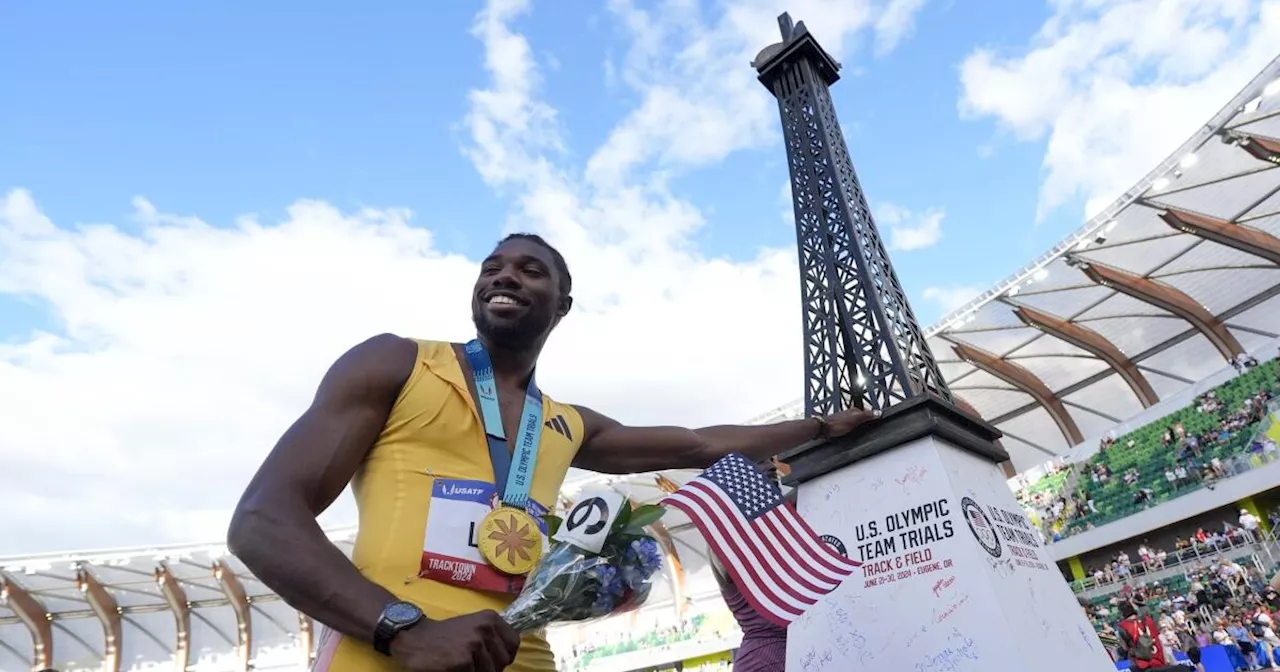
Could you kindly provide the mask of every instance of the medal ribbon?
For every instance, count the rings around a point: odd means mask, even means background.
[[[506,439],[491,360],[482,343],[477,338],[464,345],[464,352],[471,367],[474,382],[480,402],[480,409],[495,478],[495,487],[504,505],[525,510],[529,499],[534,468],[536,463],[542,427],[543,399],[532,374],[527,388],[521,421],[516,441],[514,461]]]

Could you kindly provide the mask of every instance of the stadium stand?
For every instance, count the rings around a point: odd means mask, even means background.
[[[1131,433],[1104,441],[1099,452],[1079,468],[1087,477],[1080,479],[1080,492],[1071,496],[1077,504],[1066,507],[1079,513],[1066,524],[1066,532],[1073,533],[1109,522],[1211,484],[1216,480],[1251,468],[1250,462],[1276,459],[1275,442],[1269,441],[1270,449],[1264,452],[1264,441],[1254,441],[1257,432],[1271,428],[1268,406],[1280,391],[1277,381],[1277,359],[1249,371],[1201,397],[1193,404]],[[1080,502],[1093,502],[1093,507],[1081,506]]]
[[[1277,58],[1150,174],[1060,244],[927,330],[928,343],[959,402],[1000,429],[1028,498],[1062,510],[1040,519],[1063,540],[1049,548],[1061,566],[1069,565],[1083,598],[1100,600],[1094,611],[1105,640],[1112,600],[1140,597],[1160,615],[1196,624],[1172,630],[1172,636],[1238,643],[1223,620],[1256,626],[1261,605],[1280,609],[1280,601],[1258,581],[1274,570],[1280,549],[1269,529],[1235,542],[1225,514],[1236,510],[1206,496],[1210,484],[1224,492],[1251,482],[1246,498],[1277,486],[1249,480],[1270,473],[1265,442],[1251,455],[1262,391],[1276,392],[1276,354],[1280,330],[1280,63]],[[216,544],[0,558],[0,668],[74,671],[179,668],[204,672],[306,669],[314,648],[314,624],[285,605]],[[668,557],[664,574],[645,609],[591,627],[620,633],[602,641],[569,624],[548,632],[565,668],[593,672],[718,668],[736,643],[706,567],[705,547],[686,518],[672,511],[654,531]],[[575,472],[562,494],[570,501],[585,484],[604,482],[638,502],[654,502],[693,474],[668,472],[622,478]],[[1162,529],[1193,541],[1140,554],[1124,550]],[[800,415],[802,404],[795,401],[757,418],[760,423]],[[1269,361],[1239,375],[1224,366],[1242,358]],[[1086,576],[1085,553],[1108,560]],[[350,529],[330,535],[339,548],[349,548]],[[1198,437],[1190,458],[1180,455],[1186,436]],[[1236,458],[1246,455],[1254,469],[1238,474]],[[1188,470],[1189,486],[1178,482],[1176,459]],[[1180,446],[1164,446],[1169,430],[1178,435]],[[1264,627],[1253,640],[1271,642]],[[1163,474],[1172,465],[1174,484]]]
[[[1266,435],[1276,422],[1271,412],[1280,389],[1280,358],[1242,369],[1242,374],[1205,393],[1186,406],[1118,437],[1103,437],[1095,454],[1080,463],[1052,463],[1052,471],[1030,485],[1015,490],[1018,499],[1041,525],[1045,540],[1055,540],[1099,526],[1213,484],[1217,480],[1277,459],[1276,437]]]

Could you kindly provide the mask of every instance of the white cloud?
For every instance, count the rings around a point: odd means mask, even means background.
[[[1008,56],[986,48],[975,50],[961,65],[961,112],[972,117],[990,117],[1021,140],[1047,140],[1038,217],[1078,197],[1085,198],[1087,214],[1100,210],[1174,150],[1256,74],[1275,55],[1276,35],[1280,35],[1280,0],[1059,0],[1050,3],[1053,13],[1026,49]]]
[[[888,228],[889,246],[891,250],[911,251],[930,247],[938,243],[942,237],[942,224],[945,214],[944,210],[933,208],[921,213],[915,213],[903,207],[890,203],[885,203],[876,208],[875,216],[878,228]]]
[[[430,214],[375,208],[346,212],[320,201],[298,201],[278,220],[243,219],[217,227],[137,198],[132,226],[59,227],[42,213],[33,194],[18,190],[0,195],[0,293],[29,297],[46,304],[59,325],[55,333],[36,333],[0,347],[0,449],[5,458],[0,487],[14,516],[0,517],[0,554],[59,548],[178,541],[217,535],[248,477],[288,423],[305,407],[324,369],[344,348],[383,330],[436,339],[466,339],[472,331],[467,309],[477,262],[439,247]],[[630,169],[649,157],[688,169],[774,136],[773,104],[739,56],[774,39],[774,17],[783,3],[748,2],[732,5],[709,32],[677,30],[702,19],[680,12],[681,1],[654,15],[658,37],[679,56],[659,57],[651,35],[639,30],[619,79],[645,92],[639,109],[621,123],[591,163],[615,166],[607,188],[568,164],[556,111],[539,98],[541,77],[529,41],[510,27],[528,3],[492,2],[474,24],[491,82],[470,94],[465,151],[486,181],[515,199],[507,227],[542,232],[562,249],[574,272],[577,303],[549,345],[539,375],[550,393],[633,422],[707,423],[740,420],[791,399],[801,364],[800,326],[795,319],[796,263],[792,249],[764,250],[754,259],[738,263],[702,256],[689,237],[705,221],[697,207],[669,191],[661,173],[638,177]],[[833,48],[875,19],[859,3],[807,1],[789,4]],[[714,90],[674,84],[692,73]],[[350,522],[350,507],[344,504],[329,521]],[[700,135],[725,120],[734,132]],[[630,8],[615,2],[617,14],[631,22]],[[675,118],[684,129],[660,129]]]
[[[891,0],[887,7],[877,20],[875,27],[876,32],[875,41],[877,55],[883,55],[890,52],[897,47],[900,42],[911,34],[915,26],[915,17],[927,0]]]
[[[926,287],[922,293],[924,298],[937,304],[945,314],[960,308],[985,291],[985,287],[952,285],[945,286]]]
[[[705,16],[699,5],[685,0],[669,0],[648,11],[630,0],[610,0],[609,7],[629,32],[633,44],[620,65],[620,78],[641,97],[641,102],[614,130],[588,162],[587,177],[595,185],[608,185],[628,177],[629,173],[649,165],[662,169],[684,168],[715,163],[734,151],[770,145],[777,141],[776,103],[769,94],[762,95],[756,72],[748,66],[763,47],[780,40],[775,18],[787,10],[795,21],[803,21],[833,56],[841,60],[847,38],[865,30],[874,34],[879,50],[889,52],[908,34],[921,0],[892,0],[886,5],[868,0],[740,0],[718,9],[715,16]]]
[[[778,199],[779,215],[784,224],[793,229],[795,225],[795,218],[793,197],[790,180],[783,182]]]

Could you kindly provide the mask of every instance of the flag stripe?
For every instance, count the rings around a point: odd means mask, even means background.
[[[777,625],[784,627],[803,612],[791,608],[777,605],[761,590],[749,567],[744,567],[736,555],[728,555],[719,550],[725,548],[725,541],[719,530],[705,522],[700,513],[701,506],[679,492],[663,500],[663,504],[673,506],[685,512],[720,557],[735,584],[754,609],[764,618]]]
[[[830,592],[837,584],[828,584],[821,587],[808,584],[799,580],[798,575],[794,580],[786,567],[786,563],[780,563],[778,556],[782,554],[786,544],[782,544],[763,537],[757,527],[764,527],[758,524],[774,515],[774,512],[764,514],[755,525],[745,519],[722,490],[713,484],[703,481],[690,484],[688,490],[692,493],[701,493],[714,502],[714,512],[733,526],[729,531],[745,541],[748,548],[761,548],[766,551],[760,557],[765,563],[770,579],[792,594],[802,598],[805,604],[816,603],[817,598]]]
[[[789,544],[783,544],[791,558],[787,563],[793,566],[802,567],[823,585],[829,586],[828,591],[833,590],[847,577],[845,573],[832,569],[818,558],[816,558],[802,536],[793,533],[787,529],[785,523],[780,515],[769,516],[765,524],[766,528],[780,538],[790,540]]]
[[[807,523],[789,505],[780,513],[780,520],[791,529],[793,534],[804,541],[816,560],[832,570],[843,576],[849,576],[856,568],[861,567],[861,563],[842,556],[820,540],[817,535]]]
[[[724,493],[714,485],[706,482],[689,483],[688,493],[701,500],[708,512],[715,516],[719,525],[742,553],[742,548],[761,548],[767,551],[755,557],[746,555],[756,567],[762,570],[762,578],[770,585],[775,586],[780,598],[801,609],[816,603],[817,598],[830,591],[804,590],[796,582],[788,580],[787,572],[779,566],[776,555],[777,549],[765,544],[731,503],[726,503]]]

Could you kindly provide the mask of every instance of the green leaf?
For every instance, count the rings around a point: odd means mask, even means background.
[[[626,529],[630,522],[632,511],[632,507],[629,500],[625,500],[610,530],[610,535]]]
[[[551,514],[546,514],[542,517],[546,524],[548,537],[554,537],[564,521],[558,516]]]
[[[665,508],[659,505],[651,504],[647,504],[636,508],[631,514],[626,530],[630,534],[644,534],[644,528],[655,523],[662,518],[665,513]]]

